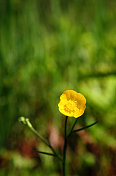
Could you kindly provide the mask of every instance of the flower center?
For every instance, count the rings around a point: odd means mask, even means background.
[[[69,113],[74,113],[75,111],[75,102],[74,102],[70,100],[67,102],[68,103],[64,105],[64,110]]]

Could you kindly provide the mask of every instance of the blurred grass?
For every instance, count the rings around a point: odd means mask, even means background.
[[[80,162],[79,166],[75,163],[68,169],[71,175],[76,174],[83,175],[87,172],[88,175],[100,175],[104,176],[115,175],[115,165],[111,166],[112,161],[116,160],[113,156],[113,152],[116,148],[115,134],[116,94],[116,26],[115,22],[116,12],[116,0],[109,1],[81,0],[66,1],[64,0],[55,1],[51,0],[48,1],[44,0],[35,1],[27,0],[23,1],[15,0],[1,0],[0,5],[0,148],[6,152],[11,151],[12,158],[17,147],[18,142],[22,136],[28,137],[31,134],[25,129],[19,125],[17,121],[19,117],[23,115],[30,118],[35,127],[46,137],[48,133],[48,124],[53,123],[54,127],[63,133],[63,122],[57,106],[60,94],[67,89],[73,89],[84,94],[87,100],[86,118],[79,119],[79,124],[84,125],[95,120],[99,120],[99,124],[87,131],[95,142],[98,148],[101,152],[101,161],[96,169],[95,167],[97,159],[94,153],[88,152],[87,145],[83,144],[81,137],[78,137],[80,148],[76,152],[75,160],[78,161],[78,153],[82,147],[82,151],[79,155]],[[1,175],[16,175],[17,171],[19,175],[29,175],[29,168],[17,170],[17,166],[11,162],[10,158],[11,164],[1,171]],[[49,175],[58,175],[58,165],[49,169],[44,162],[39,175],[46,175],[47,171]],[[39,174],[35,168],[34,175]],[[52,165],[53,161],[46,160]],[[74,119],[70,119],[69,126]],[[4,152],[0,154],[4,159]],[[101,169],[107,169],[103,173]],[[12,171],[11,167],[15,168]],[[85,154],[83,157],[83,151]]]

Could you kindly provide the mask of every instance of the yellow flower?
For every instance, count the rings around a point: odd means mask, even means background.
[[[68,90],[64,91],[60,97],[60,101],[58,105],[59,109],[60,112],[64,115],[70,117],[74,117],[76,118],[82,115],[83,114],[86,107],[86,100],[84,96],[83,95],[72,90]]]

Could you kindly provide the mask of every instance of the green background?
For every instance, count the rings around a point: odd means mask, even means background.
[[[58,110],[58,104],[60,96],[64,90],[68,90],[72,89],[83,94],[87,100],[87,107],[83,116],[79,118],[77,123],[76,128],[90,124],[98,120],[96,125],[84,131],[70,137],[69,142],[67,156],[67,165],[69,176],[116,176],[116,0],[98,0],[74,0],[70,1],[62,0],[1,0],[0,3],[0,176],[20,176],[24,175],[41,176],[58,176],[62,174],[62,165],[54,158],[38,154],[34,152],[34,148],[44,151],[49,151],[48,147],[35,137],[24,125],[20,124],[18,120],[21,115],[29,118],[33,125],[45,138],[49,138],[58,152],[62,152],[64,129],[64,118]],[[75,119],[69,117],[68,124],[68,129],[70,129]]]

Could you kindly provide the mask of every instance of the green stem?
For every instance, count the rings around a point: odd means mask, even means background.
[[[55,157],[56,156],[59,160],[63,160],[61,158],[56,152],[49,142],[42,137],[33,127],[29,128],[31,129],[33,133],[37,135],[48,147],[53,151]]]
[[[77,122],[78,118],[77,117],[73,125],[69,134],[69,136],[72,132]]]
[[[39,153],[51,156],[54,156],[55,158],[55,154],[46,152],[36,150],[38,151],[36,152],[40,152]]]
[[[20,117],[19,121],[28,126],[29,129],[39,138],[53,151],[55,157],[56,156],[59,160],[63,160],[61,158],[56,152],[49,142],[40,135],[33,127],[31,123],[28,118],[22,117]]]
[[[44,139],[32,126],[31,128],[30,128],[33,133],[38,137],[47,145],[50,147],[51,147],[47,140]]]
[[[68,138],[72,133],[77,132],[78,132],[85,129],[90,127],[96,124],[97,122],[97,121],[87,126],[74,130],[70,133],[69,132]]]
[[[65,124],[65,129],[64,140],[64,144],[63,157],[63,175],[66,176],[67,175],[66,170],[66,158],[67,144],[67,123],[68,117],[66,115]]]

